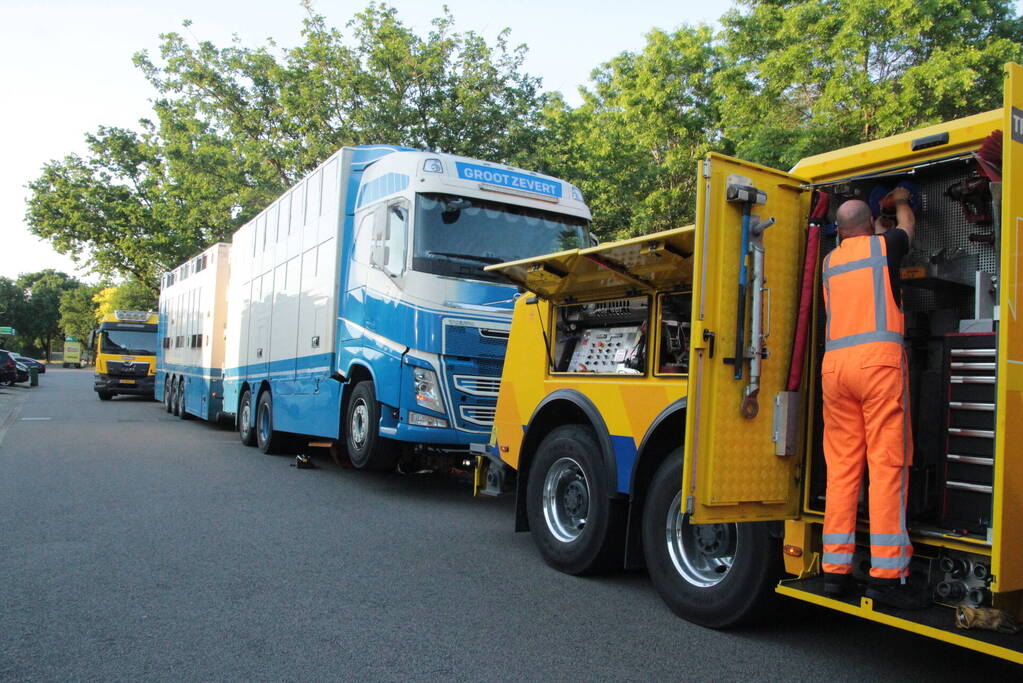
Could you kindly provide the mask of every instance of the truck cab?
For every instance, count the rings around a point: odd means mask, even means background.
[[[94,350],[95,361],[94,388],[100,400],[109,400],[117,394],[153,396],[156,365],[158,316],[155,312],[118,310],[104,316],[97,330],[92,333],[91,345]]]
[[[1023,322],[1018,315],[1023,186],[1015,177],[1023,173],[1023,67],[1010,63],[1005,71],[1005,103],[1001,109],[804,159],[788,173],[712,153],[699,166],[696,225],[678,231],[673,255],[678,281],[663,289],[644,273],[646,262],[617,249],[623,242],[495,267],[532,293],[517,303],[495,424],[484,473],[502,462],[517,471],[517,529],[530,530],[546,562],[570,574],[644,561],[659,593],[679,616],[716,628],[746,622],[771,607],[774,592],[1021,663],[1019,637],[988,630],[969,630],[979,610],[1018,620],[1023,606],[1023,507],[1019,499],[1023,465],[1014,457],[1023,432]],[[899,183],[911,183],[915,197],[916,237],[901,270],[914,450],[906,517],[914,549],[909,579],[931,594],[931,607],[914,613],[883,607],[862,596],[831,598],[823,591],[821,539],[826,488],[820,379],[826,317],[820,278],[822,260],[838,244],[833,227],[836,207],[849,198],[875,202]],[[648,294],[646,366],[634,368],[595,344],[636,338],[637,318],[624,317],[633,337],[607,323],[593,324],[583,315],[611,309],[611,301],[633,302]],[[686,376],[666,380],[658,352],[666,346],[661,296],[689,286]],[[854,576],[862,585],[870,562],[865,496],[856,537]],[[602,271],[590,287],[570,289],[590,269]],[[585,339],[584,358],[574,352]],[[623,284],[602,290],[615,277]]]

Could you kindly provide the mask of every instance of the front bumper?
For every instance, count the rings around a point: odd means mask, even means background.
[[[155,384],[155,376],[151,375],[147,376],[126,377],[104,374],[94,374],[94,389],[98,392],[104,391],[119,394],[146,395],[153,395]]]

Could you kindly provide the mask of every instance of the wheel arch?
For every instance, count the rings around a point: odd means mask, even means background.
[[[529,471],[535,452],[543,439],[553,428],[568,424],[588,425],[593,429],[601,450],[601,455],[609,480],[609,491],[616,497],[617,468],[614,451],[609,432],[599,411],[589,398],[579,391],[571,389],[558,389],[542,399],[534,410],[526,426],[519,455],[516,494],[516,531],[529,531],[529,526],[526,507],[526,488],[529,476]]]
[[[626,568],[635,568],[645,566],[642,545],[642,515],[648,489],[653,478],[658,469],[674,450],[684,445],[685,425],[685,415],[687,407],[687,397],[681,397],[667,406],[651,423],[642,440],[632,469],[629,486],[629,504],[627,520],[624,564]]]

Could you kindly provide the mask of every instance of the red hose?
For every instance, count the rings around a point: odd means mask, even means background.
[[[827,193],[818,192],[815,204],[809,218],[807,232],[807,241],[801,278],[800,299],[786,391],[797,391],[800,386],[804,362],[809,339],[809,327],[814,299],[813,285],[819,252],[821,225],[827,215],[830,197]]]

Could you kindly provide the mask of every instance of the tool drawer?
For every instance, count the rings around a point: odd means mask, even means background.
[[[942,523],[949,528],[984,534],[990,525],[994,463],[996,363],[997,355],[995,334],[950,334],[945,337],[945,372],[948,404],[945,423],[946,437]]]

